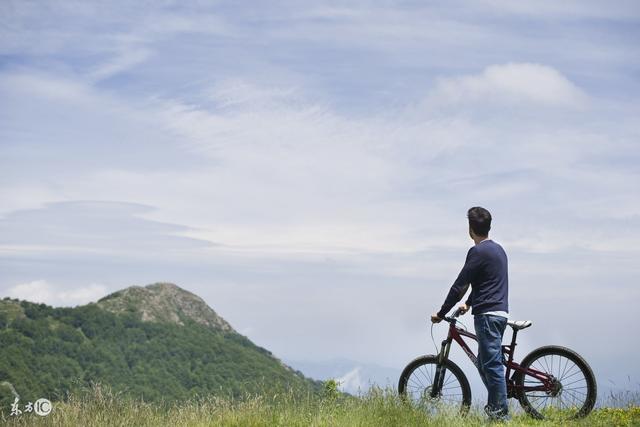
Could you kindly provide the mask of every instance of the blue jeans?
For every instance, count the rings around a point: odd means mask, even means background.
[[[507,398],[505,377],[502,348],[502,339],[507,323],[507,319],[499,316],[479,314],[474,316],[474,324],[476,333],[478,340],[478,368],[481,378],[487,389],[488,393],[488,412],[498,417],[505,417],[508,413]]]

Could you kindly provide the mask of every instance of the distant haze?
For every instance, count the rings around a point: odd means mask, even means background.
[[[520,334],[519,356],[550,342],[574,348],[592,364],[602,390],[640,390],[637,334],[640,267],[640,120],[640,4],[632,1],[453,1],[434,5],[421,2],[195,2],[52,2],[2,1],[0,9],[0,295],[69,306],[90,302],[118,289],[162,281],[173,282],[199,296],[238,331],[282,359],[313,363],[339,358],[399,370],[416,355],[435,352],[426,319],[439,308],[472,243],[467,234],[466,209],[477,204],[488,208],[495,217],[491,236],[505,247],[510,261],[510,311],[513,319],[532,319],[535,325]],[[459,351],[452,355],[477,382],[473,368]],[[438,344],[446,330],[441,324],[433,329]]]

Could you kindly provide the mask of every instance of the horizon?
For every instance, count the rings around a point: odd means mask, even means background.
[[[469,206],[485,206],[494,216],[490,236],[503,245],[509,257],[511,319],[535,322],[520,338],[519,357],[544,344],[563,344],[583,355],[595,371],[602,392],[640,389],[640,372],[633,355],[640,350],[637,340],[611,341],[622,325],[635,326],[637,310],[627,308],[640,294],[637,286],[640,227],[638,122],[640,6],[635,2],[457,1],[439,5],[416,2],[280,2],[269,4],[176,2],[135,4],[124,2],[3,2],[0,7],[0,295],[61,306],[84,304],[125,287],[167,281],[196,294],[240,332],[281,359],[315,362],[340,358],[401,370],[413,357],[433,351],[427,318],[440,307],[471,246],[465,214]],[[462,352],[451,356],[469,374],[477,398],[480,382]],[[445,328],[435,326],[436,341]]]

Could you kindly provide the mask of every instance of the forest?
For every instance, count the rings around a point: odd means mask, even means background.
[[[321,389],[321,384],[307,378],[283,364],[267,350],[255,345],[247,338],[235,332],[216,330],[186,319],[184,324],[142,321],[135,312],[114,314],[94,304],[69,308],[56,308],[46,305],[6,298],[0,302],[0,383],[8,382],[14,386],[22,402],[33,401],[42,397],[55,401],[64,400],[69,394],[90,388],[96,384],[108,385],[117,395],[157,403],[181,401],[211,395],[233,398],[249,394],[291,389],[314,393]],[[0,408],[7,410],[14,398],[9,386],[0,387]]]

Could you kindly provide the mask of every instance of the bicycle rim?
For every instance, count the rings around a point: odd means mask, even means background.
[[[438,414],[447,412],[456,413],[467,413],[470,403],[470,389],[468,383],[461,370],[450,362],[443,366],[442,373],[444,377],[440,391],[432,398],[432,394],[436,374],[437,364],[435,359],[418,359],[407,366],[401,377],[400,391],[406,400],[419,407],[431,414]]]
[[[583,417],[589,413],[595,401],[595,380],[592,372],[587,363],[578,355],[570,350],[558,347],[549,347],[535,351],[523,361],[522,367],[538,370],[554,377],[553,386],[543,390],[522,391],[520,399],[527,412],[536,418],[553,419],[559,420]],[[522,387],[535,387],[544,388],[543,382],[526,374],[521,380]]]

